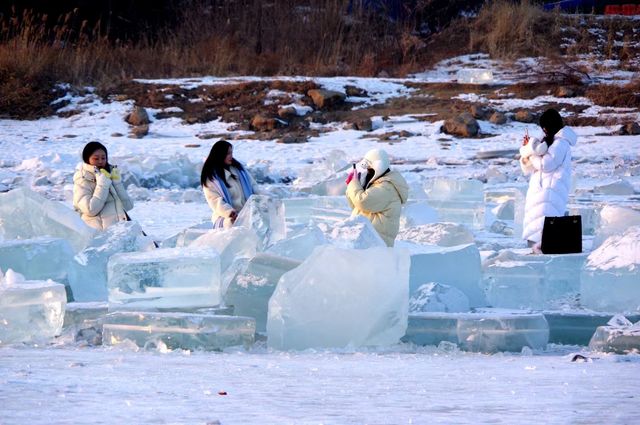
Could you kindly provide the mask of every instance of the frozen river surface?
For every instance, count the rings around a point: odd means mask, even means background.
[[[503,424],[636,424],[640,423],[640,357],[607,355],[584,362],[570,362],[574,354],[565,347],[552,347],[549,351],[533,355],[511,354],[487,355],[445,351],[429,348],[408,352],[402,345],[397,352],[249,352],[207,353],[131,351],[127,349],[65,347],[61,348],[0,348],[0,424],[117,423],[156,424],[343,424],[350,423],[383,424]]]

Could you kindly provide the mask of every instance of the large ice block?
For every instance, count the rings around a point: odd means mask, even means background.
[[[396,241],[396,247],[409,249],[411,253],[410,290],[411,295],[424,283],[435,282],[455,287],[467,296],[471,307],[486,307],[485,297],[480,285],[481,281],[481,269],[480,254],[477,247],[473,244],[448,247],[442,247],[430,245],[419,245],[404,241]]]
[[[252,195],[247,201],[238,215],[235,226],[248,228],[254,230],[259,239],[261,250],[285,238],[286,231],[283,202],[279,199],[274,198],[264,195]]]
[[[317,246],[324,245],[329,243],[324,234],[316,224],[310,224],[300,230],[294,235],[277,242],[268,248],[266,252],[276,255],[296,259],[302,261],[310,255]]]
[[[168,248],[145,252],[137,252],[116,254],[110,258],[108,265],[109,310],[151,310],[161,308],[190,308],[216,306],[221,301],[220,255],[212,248]]]
[[[439,220],[438,216],[438,212],[425,201],[412,201],[403,206],[400,221],[400,229],[403,230],[414,227],[437,222]]]
[[[450,286],[432,282],[420,286],[411,296],[409,303],[409,313],[432,312],[467,312],[470,310],[468,297],[458,290]]]
[[[96,234],[87,247],[77,254],[70,265],[69,276],[69,281],[74,301],[81,302],[101,301],[106,302],[108,298],[107,283],[107,265],[110,257],[116,253],[131,252],[135,251],[139,248],[138,237],[141,233],[141,228],[135,221],[117,223],[111,226],[104,231]]]
[[[571,310],[569,311],[545,311],[543,312],[548,323],[550,331],[549,342],[551,343],[571,345],[588,345],[597,328],[601,326],[605,326],[611,319],[613,315],[611,313],[607,313],[579,310]],[[627,316],[630,321],[640,321],[640,315]]]
[[[460,348],[468,351],[490,353],[505,351],[511,351],[520,352],[525,346],[534,349],[543,349],[548,342],[549,330],[547,323],[543,314],[521,311],[514,311],[494,309],[486,309],[471,313],[420,313],[410,314],[407,332],[403,340],[420,345],[437,345],[444,340],[457,344]]]
[[[631,226],[623,234],[611,236],[589,255],[581,275],[581,301],[583,306],[592,310],[617,313],[636,313],[640,311],[640,226]]]
[[[437,211],[441,221],[459,223],[465,224],[475,229],[482,229],[485,224],[484,219],[485,209],[483,192],[484,188],[483,183],[477,180],[467,179],[434,178],[426,180],[424,187],[429,204]]]
[[[331,150],[325,157],[302,169],[299,173],[297,179],[292,183],[299,191],[324,196],[328,195],[333,196],[343,194],[345,188],[344,183],[344,179],[346,175],[346,170],[349,164],[346,160],[347,156],[343,151],[337,150]]]
[[[634,324],[623,316],[616,316],[609,321],[608,326],[599,326],[589,342],[589,348],[593,350],[607,352],[613,352],[621,354],[636,353],[640,353],[640,320]]]
[[[188,246],[193,248],[204,247],[213,248],[220,254],[221,270],[223,273],[231,266],[235,259],[240,258],[252,258],[256,253],[258,249],[259,240],[254,230],[241,227],[234,227],[227,229],[221,229],[211,230],[205,234],[199,237]]]
[[[210,220],[205,221],[184,229],[170,237],[164,240],[160,244],[162,248],[172,248],[188,246],[199,237],[205,234],[212,229],[212,224]]]
[[[464,245],[474,243],[474,239],[473,235],[465,225],[453,223],[434,223],[432,224],[426,224],[410,228],[400,231],[397,237],[398,240],[404,240],[419,244],[435,245],[449,247],[459,245]]]
[[[64,318],[66,301],[66,294],[64,285],[50,281],[29,281],[21,279],[14,281],[7,281],[0,271],[0,345],[25,342],[45,342],[61,333]]]
[[[456,77],[459,84],[491,84],[494,82],[492,70],[486,69],[466,68],[462,68],[457,71]]]
[[[45,280],[50,279],[60,283],[68,283],[68,272],[74,253],[70,243],[64,239],[45,237],[40,238],[5,241],[0,241],[0,269],[6,270],[10,268],[19,273],[29,280]]]
[[[483,265],[483,283],[489,304],[493,307],[523,309],[546,310],[560,309],[568,302],[577,298],[580,288],[580,271],[587,257],[587,253],[555,255],[532,255],[530,249],[503,250],[496,256],[485,261]]]
[[[598,247],[609,237],[615,235],[620,235],[628,228],[632,226],[640,226],[640,211],[615,205],[605,205],[600,212],[598,226],[595,231],[595,235],[593,245],[594,249]]]
[[[308,223],[331,223],[343,220],[347,218],[351,215],[351,211],[346,200],[346,198],[343,194],[340,196],[314,196],[282,199],[284,206],[285,216],[286,222],[307,224]],[[344,192],[344,180],[342,183]]]
[[[26,239],[47,236],[68,240],[75,251],[79,251],[86,246],[96,231],[85,224],[77,213],[59,202],[49,200],[26,188],[19,188],[6,193],[0,193],[0,239]]]
[[[385,243],[367,218],[358,215],[330,225],[330,226],[320,222],[319,226],[323,231],[332,245],[347,249],[364,249],[376,247],[386,247]]]
[[[374,345],[385,345],[397,343],[406,330],[408,306],[409,255],[406,251],[393,248],[373,248],[361,250],[343,249],[332,246],[317,247],[312,255],[299,266],[283,275],[269,303],[267,330],[269,346],[278,349],[303,349],[321,347],[356,347]]]
[[[225,305],[233,306],[236,315],[256,318],[256,331],[265,333],[268,311],[268,303],[282,275],[300,265],[302,261],[265,253],[259,253],[250,260],[243,269],[238,272],[228,287],[224,296]]]
[[[219,351],[230,347],[241,346],[248,348],[253,344],[255,333],[255,319],[246,317],[183,313],[137,312],[114,312],[105,316],[103,327],[103,345],[116,345],[121,344],[128,340],[145,349],[173,349]]]

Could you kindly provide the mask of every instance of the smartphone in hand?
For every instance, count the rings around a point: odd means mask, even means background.
[[[522,145],[524,146],[528,144],[530,139],[527,128],[525,128],[525,136],[524,136]]]

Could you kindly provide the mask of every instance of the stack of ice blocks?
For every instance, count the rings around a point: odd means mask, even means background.
[[[516,312],[504,310],[496,310],[486,309],[472,313],[418,313],[410,314],[408,328],[403,340],[420,345],[437,345],[441,342],[446,341],[457,344],[460,348],[468,351],[492,353],[502,351],[511,351],[520,352],[525,346],[534,349],[541,349],[546,346],[549,336],[549,329],[544,315],[538,313]]]
[[[170,349],[205,350],[222,350],[228,347],[239,346],[249,347],[254,342],[255,328],[255,319],[245,317],[187,313],[135,312],[116,312],[108,315],[103,327],[103,343],[107,345],[118,345],[128,340],[143,348],[161,348],[163,345]]]
[[[467,179],[434,178],[426,181],[424,187],[429,204],[437,210],[440,220],[465,224],[475,229],[480,229],[484,228],[484,216],[485,212],[484,197],[483,191],[484,187],[483,183],[477,180]]]
[[[19,283],[5,284],[0,281],[0,345],[24,342],[44,342],[60,334],[64,320],[66,300],[66,294],[64,285],[49,281],[23,281]]]
[[[587,253],[556,255],[531,255],[531,249],[504,250],[495,258],[486,261],[483,267],[483,279],[488,302],[492,307],[516,309],[556,310],[571,297],[575,298],[580,290],[580,272],[587,257]]]
[[[235,316],[222,316],[215,313],[192,313],[184,312],[201,308],[218,306],[221,298],[220,256],[214,248],[170,248],[144,252],[118,254],[111,257],[108,268],[109,310],[114,312],[105,317],[103,327],[103,344],[118,344],[128,339],[141,347],[156,347],[160,341],[169,348],[219,350],[232,345],[247,345],[253,341],[255,330],[255,319]]]

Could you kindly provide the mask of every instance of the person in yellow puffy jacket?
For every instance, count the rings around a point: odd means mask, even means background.
[[[355,169],[348,174],[346,196],[354,215],[361,215],[369,219],[376,230],[388,246],[392,247],[399,230],[402,204],[405,204],[408,198],[409,190],[408,185],[400,173],[390,169],[390,163],[387,153],[381,149],[372,149],[366,153],[358,168],[362,170],[359,174]]]
[[[79,163],[74,174],[73,203],[74,209],[79,212],[84,222],[95,229],[102,230],[119,221],[129,221],[126,211],[133,209],[133,204],[124,187],[117,166],[109,164],[107,148],[99,142],[89,142],[84,148],[82,154],[83,162]]]

